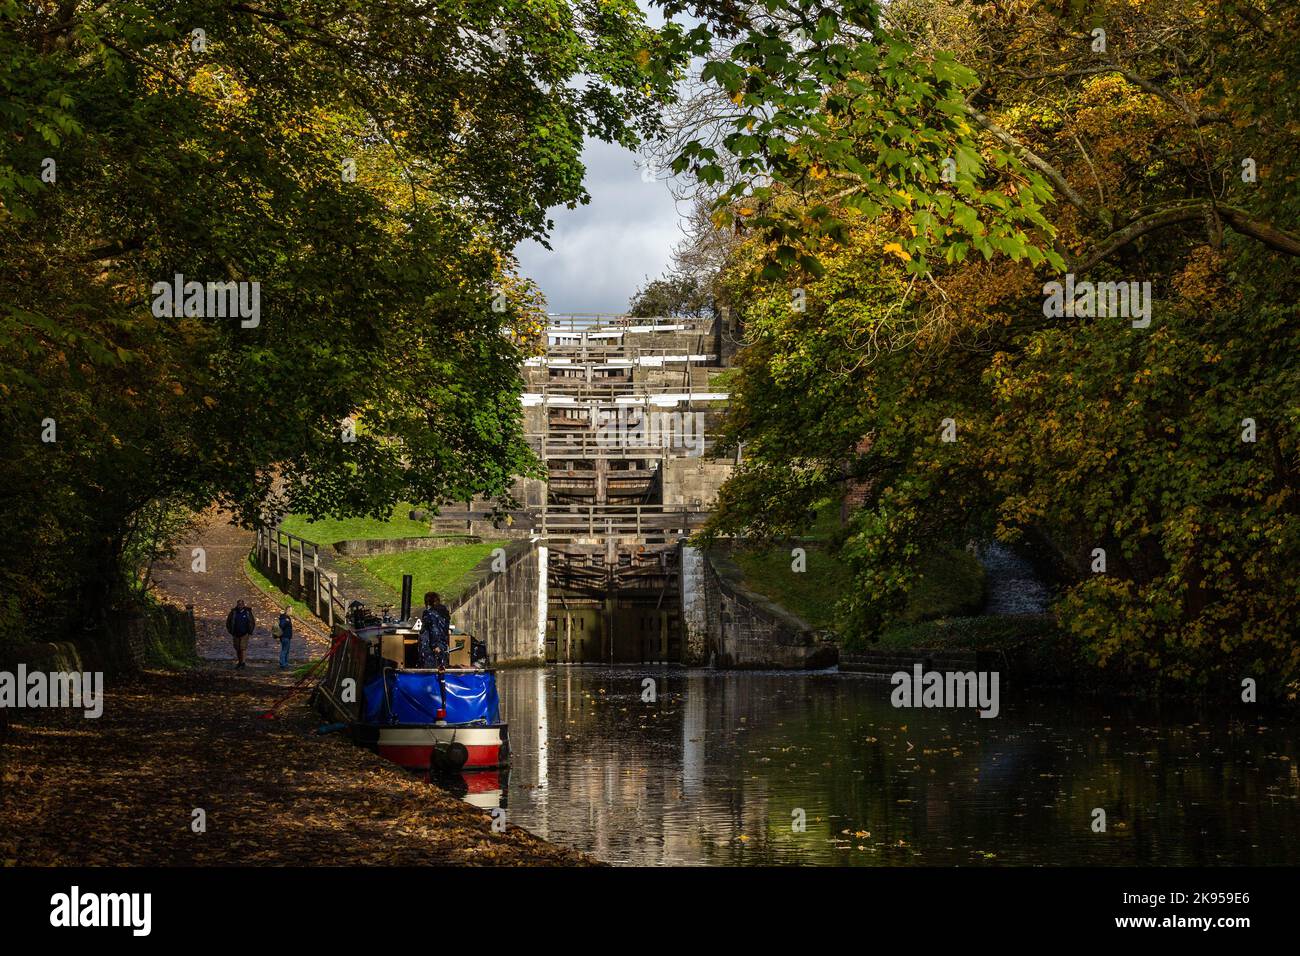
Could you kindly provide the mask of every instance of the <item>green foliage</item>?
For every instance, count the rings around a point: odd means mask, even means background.
[[[199,661],[187,614],[173,607],[146,600],[141,607],[144,619],[143,667],[170,670],[187,670],[198,666]]]
[[[266,3],[168,2],[26,4],[0,2],[0,408],[8,452],[0,466],[14,532],[0,543],[0,592],[19,596],[0,621],[10,627],[21,610],[68,608],[96,617],[127,601],[132,528],[150,507],[204,508],[217,501],[246,523],[266,514],[388,516],[397,502],[508,498],[512,479],[538,468],[522,437],[520,359],[543,313],[536,288],[513,275],[512,248],[523,238],[545,239],[548,208],[587,201],[579,152],[587,136],[632,145],[652,129],[675,68],[673,56],[632,1],[451,3],[278,0]],[[260,320],[155,314],[156,286],[180,274],[189,282],[259,282]],[[57,442],[40,440],[48,419],[57,429]],[[344,420],[355,423],[355,441],[344,440]],[[50,158],[58,175],[43,181]]]
[[[669,273],[660,278],[649,281],[634,294],[628,305],[628,315],[640,317],[670,316],[675,317],[698,317],[713,314],[715,310],[708,291],[696,276]]]
[[[794,271],[820,276],[822,246],[847,243],[851,212],[890,221],[894,230],[881,249],[897,257],[913,275],[926,275],[933,259],[953,263],[976,255],[1065,266],[1050,242],[1056,231],[1042,211],[1052,194],[1046,179],[1023,164],[1017,151],[981,140],[966,105],[979,83],[976,74],[947,51],[920,52],[879,16],[880,6],[871,0],[835,3],[803,0],[788,5],[773,3],[733,12],[728,21],[733,37],[704,24],[682,34],[680,49],[707,59],[700,76],[734,105],[715,137],[686,141],[672,167],[720,190],[717,222],[724,227],[739,215],[767,241],[765,276],[774,279]],[[794,204],[779,201],[792,192],[801,199]],[[739,174],[726,183],[729,168]]]
[[[1072,47],[1078,26],[1028,2],[970,8],[958,57],[979,66],[985,82],[976,98],[1006,139],[1053,171],[1055,203],[1049,210],[1058,246],[1085,260],[1088,249],[1103,251],[1078,279],[1152,282],[1151,327],[1133,329],[1129,316],[1044,316],[1043,283],[1051,274],[1003,248],[995,256],[930,260],[931,281],[915,281],[898,254],[880,255],[897,229],[890,216],[842,217],[848,228],[814,274],[795,263],[778,277],[766,269],[772,239],[755,231],[724,279],[744,307],[747,342],[734,383],[726,438],[746,452],[703,539],[737,533],[769,540],[797,534],[810,523],[814,502],[848,484],[863,500],[835,545],[852,578],[836,613],[851,640],[897,635],[924,555],[973,540],[1036,538],[1052,546],[1067,575],[1056,606],[1063,642],[1097,667],[1135,684],[1233,688],[1247,675],[1293,696],[1300,679],[1300,595],[1293,583],[1300,571],[1300,388],[1296,359],[1300,322],[1294,240],[1264,221],[1293,222],[1300,197],[1286,157],[1295,153],[1295,126],[1256,96],[1294,61],[1295,10],[1271,4],[1253,46],[1239,43],[1241,9],[1168,2],[1118,5],[1107,14],[1117,62],[1100,65]],[[793,216],[821,217],[836,185],[812,191],[776,183],[772,201]],[[1123,40],[1158,31],[1195,55],[1191,77],[1165,64],[1171,48],[1139,49]],[[1255,185],[1241,183],[1239,136],[1269,173]],[[1245,218],[1215,220],[1205,196],[1249,210]],[[1095,549],[1106,551],[1106,572],[1094,573]],[[803,312],[791,306],[794,285],[805,291]],[[1255,421],[1256,441],[1244,441],[1245,418]],[[1018,50],[1014,66],[999,51]]]
[[[790,544],[805,548],[806,568],[801,572],[793,572],[790,548],[784,547],[767,551],[743,550],[735,552],[732,558],[743,573],[745,586],[764,595],[792,612],[817,629],[838,630],[836,608],[855,584],[853,577],[834,549],[800,539]],[[984,576],[982,567],[974,556],[960,548],[924,554],[919,560],[917,573],[906,594],[905,603],[897,619],[905,625],[978,613],[984,602]]]

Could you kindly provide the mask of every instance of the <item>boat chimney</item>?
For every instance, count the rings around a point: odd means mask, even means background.
[[[413,578],[411,574],[403,574],[402,579],[400,617],[400,621],[407,621],[411,618],[412,602]]]

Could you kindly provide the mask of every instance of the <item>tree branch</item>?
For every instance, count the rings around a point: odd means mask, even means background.
[[[1259,241],[1271,248],[1289,255],[1300,256],[1300,238],[1253,217],[1249,213],[1235,207],[1217,205],[1208,200],[1196,200],[1161,209],[1142,216],[1110,235],[1088,254],[1071,265],[1073,272],[1084,272],[1094,267],[1114,253],[1142,236],[1159,229],[1186,222],[1203,220],[1207,214],[1215,214],[1236,231]]]
[[[1101,220],[1098,210],[1090,204],[1071,186],[1057,169],[1030,150],[1011,135],[976,109],[968,105],[967,112],[979,127],[987,132],[1005,146],[1015,151],[1025,163],[1039,172],[1049,181],[1064,198],[1081,211],[1091,220]]]

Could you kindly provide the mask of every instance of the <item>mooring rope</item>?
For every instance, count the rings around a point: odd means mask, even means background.
[[[316,671],[330,659],[343,644],[348,636],[348,632],[344,631],[334,638],[331,648],[321,659],[312,664],[287,693],[273,704],[264,712],[258,715],[258,719],[276,719],[276,711],[281,705],[303,689],[303,685],[314,675]]]

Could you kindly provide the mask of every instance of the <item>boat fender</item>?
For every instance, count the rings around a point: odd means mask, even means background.
[[[445,746],[435,746],[431,753],[431,764],[441,770],[459,770],[465,766],[469,756],[467,748],[461,743],[453,741]]]

